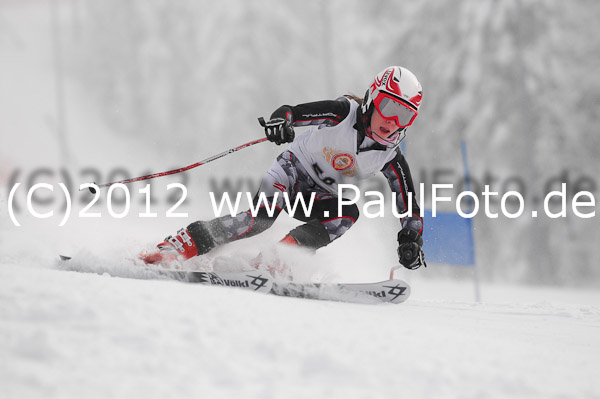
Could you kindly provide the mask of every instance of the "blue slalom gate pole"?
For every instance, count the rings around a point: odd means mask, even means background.
[[[470,176],[469,171],[467,153],[466,142],[463,138],[461,141],[461,151],[463,160],[463,164],[465,179],[465,191],[471,191],[470,182]],[[473,272],[474,288],[475,298],[476,302],[481,302],[481,298],[480,287],[476,258],[474,255],[473,268]],[[473,254],[475,251],[475,244],[473,234],[473,224],[471,218],[471,228],[468,233],[470,236],[470,241],[473,246]],[[473,205],[470,199],[469,204],[470,212],[474,211],[473,210]]]

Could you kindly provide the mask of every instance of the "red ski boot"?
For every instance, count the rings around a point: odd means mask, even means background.
[[[199,254],[198,248],[192,239],[187,229],[180,229],[175,237],[169,236],[162,242],[157,245],[157,250],[150,252],[144,252],[139,255],[139,259],[148,264],[159,264],[167,266],[176,263],[181,263]]]

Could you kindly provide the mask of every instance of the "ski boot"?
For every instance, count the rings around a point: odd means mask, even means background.
[[[142,252],[138,258],[147,264],[159,264],[163,265],[180,264],[186,260],[198,255],[198,250],[196,245],[191,238],[187,229],[180,229],[175,237],[169,236],[162,242],[157,245],[157,249],[155,251],[147,252]]]
[[[149,252],[144,251],[137,257],[147,264],[158,264],[166,266],[174,265],[178,265],[191,258],[198,255],[202,255],[207,253],[216,246],[214,241],[206,225],[202,222],[194,222],[185,229],[180,229],[175,236],[169,236],[162,242],[158,244],[156,250]]]

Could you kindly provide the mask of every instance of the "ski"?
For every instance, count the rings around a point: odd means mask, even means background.
[[[173,278],[184,282],[244,288],[259,292],[275,294],[281,296],[310,299],[360,303],[372,303],[385,302],[397,304],[406,301],[410,295],[410,286],[402,280],[389,280],[372,283],[338,284],[332,283],[299,283],[276,281],[270,274],[258,271],[238,272],[211,272],[189,271],[161,270],[162,273],[167,273]]]
[[[372,283],[338,284],[332,283],[299,283],[276,281],[270,274],[258,271],[238,272],[211,272],[189,271],[161,270],[162,274],[167,274],[172,278],[185,282],[244,288],[254,291],[289,297],[359,303],[373,303],[384,302],[396,304],[406,301],[410,295],[410,286],[402,280],[389,280]]]
[[[224,272],[187,270],[174,268],[149,266],[144,268],[153,272],[160,276],[183,282],[217,286],[232,287],[246,289],[252,291],[290,297],[311,299],[358,303],[389,303],[396,304],[404,302],[409,298],[411,291],[410,286],[402,280],[394,279],[370,283],[299,283],[277,280],[266,271],[256,270],[236,272]],[[61,261],[65,262],[71,260],[68,256],[60,255]]]

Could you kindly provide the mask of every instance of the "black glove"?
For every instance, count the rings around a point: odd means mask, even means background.
[[[265,133],[268,140],[278,145],[285,143],[290,143],[294,140],[295,134],[292,124],[292,121],[281,118],[275,118],[270,120],[263,125],[265,129]]]
[[[398,233],[398,250],[399,262],[405,267],[412,270],[419,268],[421,266],[426,266],[423,252],[421,248],[423,244],[423,239],[421,235],[412,229],[404,228]]]

